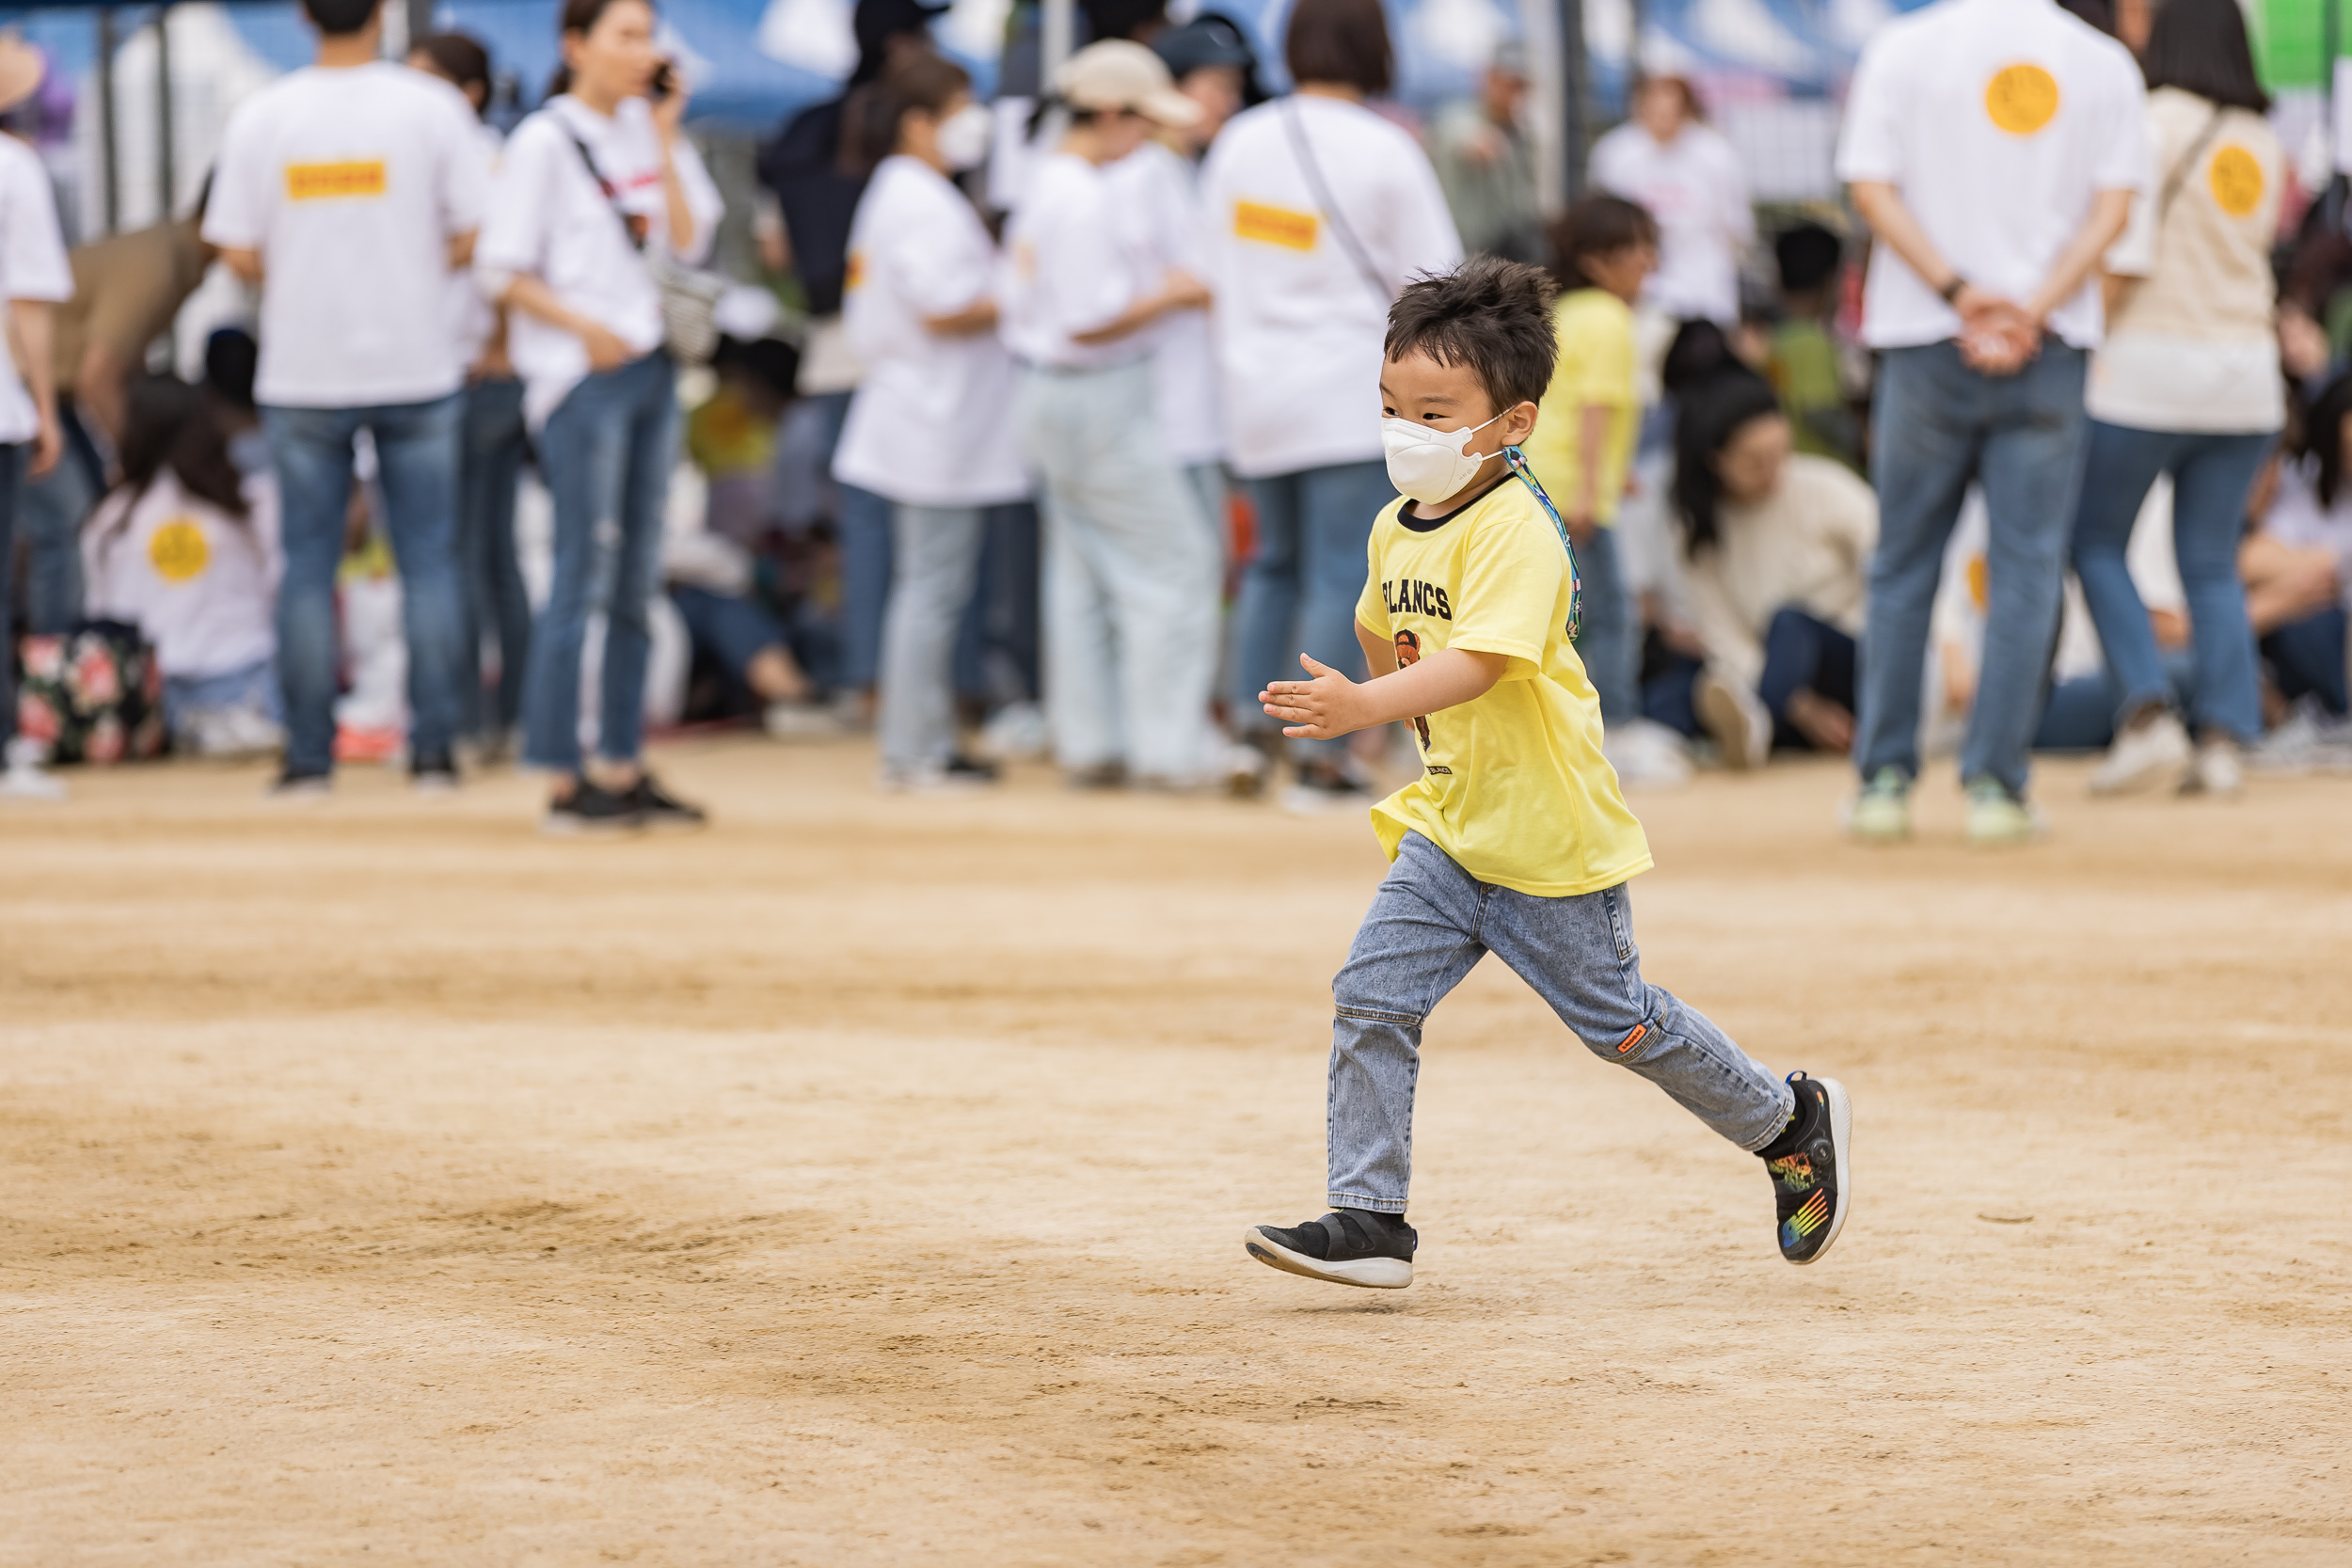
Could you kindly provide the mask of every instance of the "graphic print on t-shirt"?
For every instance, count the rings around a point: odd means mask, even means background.
[[[2265,193],[2265,179],[2261,163],[2246,147],[2230,143],[2215,152],[2208,168],[2208,184],[2217,202],[2231,217],[2244,217],[2254,212]]]
[[[1319,220],[1318,215],[1237,198],[1234,204],[1233,231],[1238,238],[1264,243],[1300,251],[1311,251],[1315,248]]]
[[[1985,101],[1988,115],[1996,128],[2014,135],[2030,135],[2040,131],[2054,118],[2059,103],[2059,87],[2050,72],[2038,65],[2023,63],[2010,65],[1995,73],[1986,87]]]
[[[386,159],[373,159],[287,165],[284,171],[287,197],[290,201],[376,198],[386,194],[388,180]]]
[[[148,545],[150,562],[160,578],[170,583],[185,583],[203,574],[209,562],[209,544],[201,528],[189,518],[183,516],[169,519],[156,529]]]
[[[1420,639],[1417,633],[1403,628],[1395,632],[1393,640],[1399,670],[1408,668],[1418,663],[1420,657]],[[1417,733],[1425,758],[1431,742],[1428,722],[1425,716],[1415,716],[1411,721]],[[1451,771],[1443,768],[1434,768],[1433,771]]]

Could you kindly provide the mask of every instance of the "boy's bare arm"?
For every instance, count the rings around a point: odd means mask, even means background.
[[[1398,667],[1395,645],[1391,638],[1373,631],[1359,621],[1355,623],[1354,628],[1372,676],[1376,678],[1394,673]]]
[[[1302,653],[1299,661],[1312,678],[1307,681],[1272,683],[1259,695],[1264,711],[1283,723],[1285,735],[1295,738],[1332,738],[1387,722],[1426,715],[1477,699],[1501,681],[1509,661],[1504,656],[1459,649],[1441,650],[1400,670],[1394,668],[1393,649],[1387,655],[1391,671],[1359,684]],[[1359,634],[1369,657],[1377,657],[1359,626]]]

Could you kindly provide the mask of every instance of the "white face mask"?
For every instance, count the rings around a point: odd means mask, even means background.
[[[978,166],[987,156],[992,128],[989,111],[977,103],[968,103],[938,124],[937,146],[941,156],[952,170],[962,171]]]
[[[1382,437],[1389,481],[1402,494],[1417,502],[1434,505],[1449,499],[1470,484],[1489,454],[1470,454],[1464,451],[1470,436],[1504,417],[1500,413],[1478,426],[1442,432],[1412,420],[1391,417],[1382,420]]]

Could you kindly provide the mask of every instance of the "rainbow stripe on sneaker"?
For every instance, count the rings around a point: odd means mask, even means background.
[[[1831,1212],[1830,1195],[1824,1190],[1817,1189],[1803,1206],[1783,1223],[1781,1243],[1784,1248],[1792,1247],[1829,1220]]]

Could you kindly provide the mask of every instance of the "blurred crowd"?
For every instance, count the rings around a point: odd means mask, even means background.
[[[1545,265],[1557,282],[1558,368],[1524,454],[1572,539],[1585,607],[1578,636],[1621,779],[1652,787],[1794,749],[1851,756],[1862,782],[1848,825],[1863,837],[1901,837],[1923,757],[1957,752],[1979,843],[2031,837],[2030,752],[2100,752],[2092,789],[2236,794],[2249,768],[2347,767],[2345,607],[2352,589],[2352,257],[2341,185],[2303,190],[2278,143],[2235,1],[1940,0],[1874,38],[1855,77],[1837,158],[1848,203],[1759,209],[1692,80],[1646,73],[1563,211],[1540,184],[1525,52],[1506,42],[1466,100],[1421,121],[1393,103],[1394,54],[1379,0],[1295,0],[1283,25],[1280,97],[1242,26],[1210,10],[1173,23],[1162,0],[1088,0],[1075,51],[1046,77],[1032,10],[1017,10],[992,102],[934,44],[920,0],[860,0],[857,65],[842,94],[779,127],[731,205],[685,129],[691,87],[660,55],[647,0],[566,0],[562,69],[542,106],[503,135],[487,123],[493,62],[475,40],[441,33],[388,61],[374,0],[304,0],[319,57],[241,105],[193,214],[67,251],[38,160],[0,135],[0,255],[15,375],[0,378],[0,678],[1,795],[56,796],[59,766],[178,753],[277,755],[276,799],[320,797],[342,761],[398,759],[425,792],[510,761],[548,775],[547,827],[570,832],[703,820],[643,766],[647,725],[746,721],[787,741],[872,729],[886,789],[985,789],[1007,760],[1047,755],[1077,788],[1217,789],[1311,812],[1369,800],[1395,737],[1285,741],[1256,698],[1307,656],[1360,676],[1353,619],[1373,517],[1391,499],[1377,399],[1386,314],[1406,282],[1484,252]],[[150,351],[215,261],[250,286],[251,322],[214,333],[198,384],[150,371]],[[0,111],[39,86],[39,55],[0,40]],[[728,276],[711,261],[730,221],[750,230]]]

